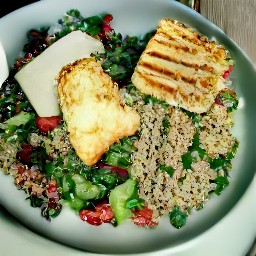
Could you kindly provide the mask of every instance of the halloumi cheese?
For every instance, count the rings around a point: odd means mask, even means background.
[[[109,75],[104,72],[99,61],[92,57],[80,60],[66,66],[59,72],[57,93],[64,120],[67,125],[67,130],[71,144],[80,158],[86,165],[91,166],[95,164],[109,148],[112,144],[119,141],[119,139],[135,134],[140,125],[140,118],[137,111],[125,105],[122,105],[117,84],[113,83]]]
[[[142,92],[164,100],[171,105],[180,107],[192,112],[201,113],[208,111],[215,99],[219,91],[225,87],[225,79],[222,77],[224,72],[229,69],[230,62],[227,59],[227,51],[221,46],[216,44],[216,42],[210,42],[205,36],[201,36],[190,28],[178,22],[164,18],[160,22],[155,34],[148,43],[137,64],[132,77],[132,82],[137,89]]]

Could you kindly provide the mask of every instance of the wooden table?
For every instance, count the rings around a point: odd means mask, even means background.
[[[217,25],[219,27],[234,41],[238,44],[251,60],[256,65],[256,0],[200,0],[200,8],[201,14]]]

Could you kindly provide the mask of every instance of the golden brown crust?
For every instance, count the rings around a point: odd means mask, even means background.
[[[224,48],[216,44],[216,42],[210,42],[205,36],[201,36],[196,32],[182,24],[172,20],[166,19],[162,19],[159,25],[156,33],[150,40],[146,48],[142,54],[132,77],[132,82],[141,92],[146,93],[167,101],[170,105],[179,106],[190,111],[200,113],[207,111],[213,103],[218,92],[225,87],[225,81],[222,75],[229,67],[229,62],[226,60],[227,54]]]
[[[63,115],[65,121],[66,121],[70,142],[76,151],[77,155],[89,166],[93,165],[100,159],[102,155],[108,151],[110,145],[120,140],[121,138],[132,135],[136,132],[140,124],[140,119],[138,113],[130,107],[122,106],[117,85],[113,83],[111,79],[103,70],[100,63],[93,58],[89,58],[80,60],[63,68],[59,74],[58,81],[58,97]]]

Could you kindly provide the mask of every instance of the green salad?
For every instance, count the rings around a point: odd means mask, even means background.
[[[239,143],[229,130],[233,127],[232,113],[237,109],[238,101],[236,94],[230,89],[223,91],[218,95],[212,108],[207,113],[197,114],[169,105],[164,101],[138,91],[132,83],[131,78],[135,67],[150,38],[155,34],[154,30],[142,36],[124,36],[112,30],[111,23],[113,18],[111,14],[102,14],[84,18],[78,10],[72,9],[50,27],[32,28],[27,34],[27,43],[23,46],[24,55],[17,59],[9,76],[0,89],[0,169],[4,174],[12,176],[17,189],[23,190],[32,207],[39,207],[44,218],[51,220],[60,215],[63,207],[69,207],[84,221],[96,226],[106,223],[117,225],[128,219],[138,226],[153,228],[157,226],[162,215],[169,214],[170,224],[177,228],[183,227],[191,211],[202,209],[205,203],[214,194],[219,196],[229,184],[229,174],[232,168],[232,160],[236,154]],[[114,143],[98,162],[92,166],[87,166],[78,156],[70,143],[65,121],[59,116],[44,118],[39,117],[14,77],[16,73],[56,41],[75,30],[80,30],[101,41],[106,52],[94,54],[95,58],[102,63],[102,68],[118,86],[123,103],[137,110],[141,119],[141,127],[133,136],[122,138],[118,143]],[[223,152],[209,150],[210,136],[213,140],[218,136],[222,136],[227,143]],[[166,164],[168,159],[172,159],[176,164]],[[151,167],[153,173],[147,172]],[[179,151],[184,145],[184,150]]]

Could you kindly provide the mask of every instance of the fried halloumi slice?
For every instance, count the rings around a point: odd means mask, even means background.
[[[63,115],[63,117],[67,125],[67,130],[71,144],[80,158],[86,165],[91,166],[97,162],[113,143],[118,142],[121,138],[133,135],[140,126],[140,118],[138,113],[133,109],[121,103],[119,92],[117,85],[113,83],[109,75],[104,72],[100,64],[94,57],[80,60],[66,66],[60,71],[58,79],[58,97]]]
[[[148,43],[138,62],[132,77],[132,82],[138,90],[144,93],[149,94],[166,101],[171,105],[181,107],[189,111],[199,113],[206,112],[214,102],[215,98],[219,91],[225,87],[225,80],[223,77],[223,73],[228,70],[230,64],[227,58],[227,51],[222,47],[216,44],[216,42],[211,42],[204,36],[199,36],[199,34],[182,24],[172,20],[162,18],[155,34]]]

